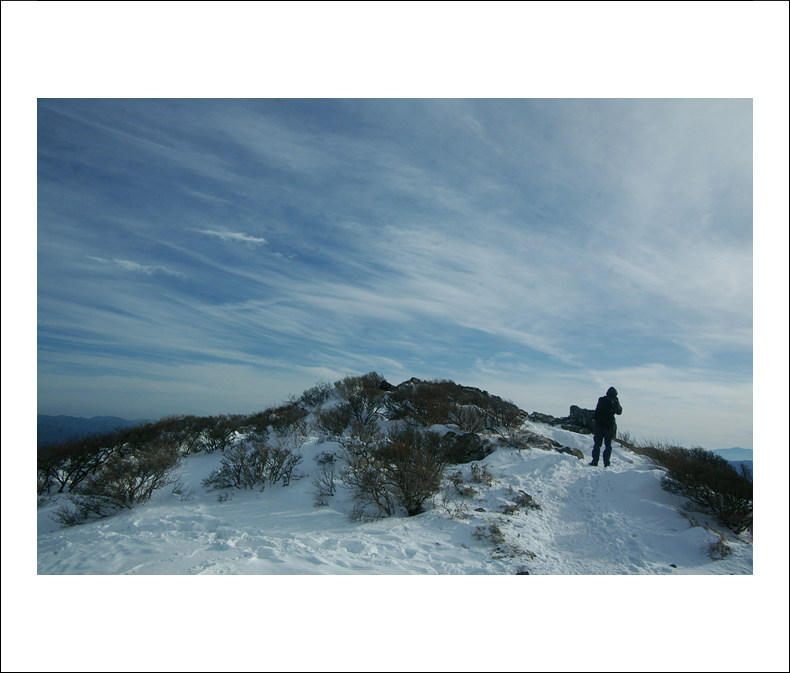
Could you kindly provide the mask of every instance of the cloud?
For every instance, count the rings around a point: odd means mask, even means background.
[[[239,232],[207,230],[201,230],[201,233],[210,236],[216,237],[227,242],[241,242],[256,245],[262,245],[267,243],[267,240],[263,238],[253,236]]]
[[[106,259],[88,254],[88,258],[105,265],[111,265],[126,271],[152,276],[156,274],[161,274],[181,278],[186,278],[185,274],[160,266],[144,265],[130,260],[114,258],[115,259]]]
[[[40,306],[43,368],[57,365],[54,343],[86,353],[125,357],[131,374],[136,359],[170,365],[218,363],[269,371],[274,368],[343,374],[381,369],[384,376],[450,377],[498,392],[503,384],[526,406],[556,414],[598,388],[589,371],[625,371],[659,361],[673,372],[734,367],[746,378],[751,352],[751,270],[749,170],[742,131],[751,119],[744,105],[641,101],[480,101],[131,101],[122,115],[111,104],[46,103],[43,111],[51,116],[64,104],[71,119],[51,118],[42,132],[39,191]],[[90,252],[91,263],[123,271],[110,280],[78,261]],[[189,271],[190,284],[166,282],[173,269]],[[154,293],[127,279],[134,275],[149,277]],[[734,123],[738,146],[720,148]],[[77,152],[67,143],[75,137],[93,152]],[[660,384],[639,393],[655,397],[666,381]],[[702,121],[708,112],[717,116],[708,129]],[[301,392],[298,376],[289,392]]]

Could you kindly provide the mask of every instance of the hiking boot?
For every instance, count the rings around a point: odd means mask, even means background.
[[[591,461],[589,464],[589,465],[594,466],[598,466],[598,462],[596,461]]]

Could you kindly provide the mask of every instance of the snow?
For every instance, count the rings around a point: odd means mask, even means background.
[[[315,454],[340,448],[313,436],[302,448],[301,478],[263,490],[207,491],[201,481],[220,464],[222,453],[192,455],[181,460],[179,489],[163,488],[145,505],[87,524],[62,529],[50,517],[58,503],[56,499],[38,509],[37,586],[57,612],[41,622],[53,651],[71,651],[71,630],[91,629],[91,645],[74,658],[73,669],[58,661],[59,670],[531,670],[693,670],[696,657],[702,670],[715,661],[747,671],[751,648],[700,648],[700,634],[722,620],[736,624],[738,600],[751,595],[746,587],[720,584],[753,577],[752,545],[714,525],[725,536],[733,553],[718,561],[706,549],[719,538],[702,516],[683,511],[684,500],[660,488],[660,470],[616,443],[610,468],[588,466],[591,437],[531,422],[526,428],[584,452],[586,459],[542,449],[515,449],[502,445],[478,465],[492,475],[490,484],[472,482],[471,464],[452,466],[477,493],[467,498],[445,487],[424,514],[363,522],[349,520],[353,500],[341,485],[326,507],[314,507]],[[522,491],[530,495],[541,509],[521,507],[507,515],[501,510]],[[497,547],[482,534],[496,523],[505,538]],[[742,624],[736,628],[765,640],[777,627],[754,629]],[[25,623],[37,623],[43,609],[22,601],[30,615]],[[118,648],[128,642],[145,643],[145,647],[125,647],[119,659]],[[660,630],[671,634],[672,647],[665,647]],[[687,582],[702,575],[718,584]],[[34,656],[25,670],[42,670]],[[222,580],[200,579],[208,575],[226,575]]]
[[[57,498],[38,510],[38,574],[136,574],[395,574],[515,574],[526,569],[530,575],[704,574],[752,574],[752,545],[697,515],[682,515],[684,499],[665,492],[659,483],[662,473],[644,458],[617,446],[609,468],[593,467],[571,455],[537,449],[512,449],[503,445],[479,464],[494,477],[490,485],[472,483],[470,464],[451,467],[448,472],[462,471],[466,483],[476,489],[474,497],[462,497],[447,485],[428,511],[415,517],[395,517],[366,522],[350,521],[351,495],[340,485],[326,507],[315,507],[312,479],[318,469],[315,454],[341,448],[313,437],[302,449],[301,477],[287,485],[268,486],[264,489],[208,491],[201,482],[220,463],[222,453],[185,456],[180,467],[180,489],[162,488],[150,502],[114,516],[65,529],[50,518],[60,502]],[[527,428],[589,454],[590,437],[530,422]],[[541,509],[519,508],[509,514],[501,512],[523,490],[539,504]],[[714,561],[706,549],[720,539],[713,527],[725,535],[732,554]],[[506,538],[498,547],[480,534],[495,524]]]

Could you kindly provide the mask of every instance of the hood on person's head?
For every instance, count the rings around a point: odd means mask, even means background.
[[[606,393],[607,397],[614,398],[618,396],[618,392],[617,391],[614,387],[610,387]]]

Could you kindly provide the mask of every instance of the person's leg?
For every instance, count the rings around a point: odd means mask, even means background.
[[[596,430],[594,433],[594,443],[592,453],[592,460],[591,465],[597,466],[599,458],[600,453],[600,449],[603,441],[603,435],[600,431]]]
[[[603,456],[604,466],[608,467],[610,463],[610,459],[612,451],[612,437],[608,435],[604,438],[605,447],[604,449]]]

